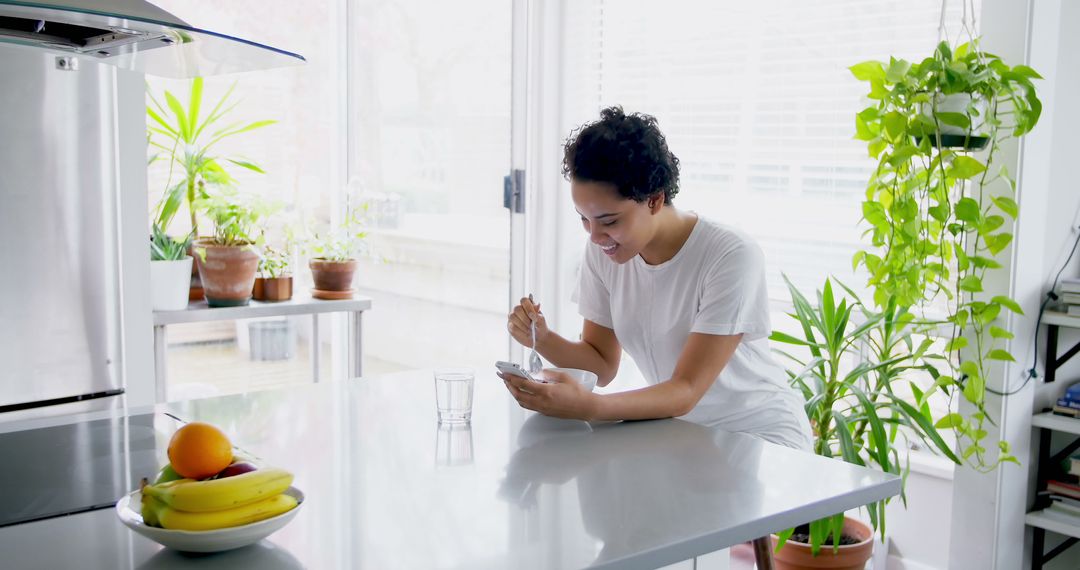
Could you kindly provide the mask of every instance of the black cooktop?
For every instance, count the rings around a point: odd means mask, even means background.
[[[135,488],[142,477],[153,477],[158,468],[152,414],[127,417],[127,438],[124,432],[124,418],[105,419],[0,434],[0,527],[92,510],[112,507],[118,499]],[[125,474],[125,464],[130,461],[130,471]]]

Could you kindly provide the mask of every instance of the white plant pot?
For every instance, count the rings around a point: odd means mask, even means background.
[[[192,257],[186,255],[185,259],[172,261],[151,261],[151,284],[152,308],[156,311],[165,311],[182,310],[186,308],[188,303],[191,274]]]
[[[988,107],[986,99],[973,99],[970,93],[959,93],[947,95],[940,93],[934,95],[937,113],[946,112],[967,115],[969,107],[972,103],[976,114],[972,113],[969,118],[971,123],[970,133],[975,136],[983,136],[987,130],[985,122]],[[939,122],[940,132],[944,135],[968,135],[968,130]],[[934,107],[929,103],[924,103],[921,110],[923,114],[933,120]]]

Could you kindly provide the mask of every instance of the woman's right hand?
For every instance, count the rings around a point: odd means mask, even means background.
[[[546,320],[538,304],[534,304],[528,297],[521,299],[518,305],[509,313],[507,327],[512,337],[525,347],[533,348],[530,327],[530,322],[535,322],[535,327],[537,344],[543,344],[545,338],[551,333],[546,324]]]

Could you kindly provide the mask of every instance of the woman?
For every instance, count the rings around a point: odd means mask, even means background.
[[[548,328],[539,306],[524,298],[508,317],[508,330],[525,347],[531,346],[530,323],[535,322],[537,351],[554,365],[597,372],[600,387],[609,384],[617,373],[623,347],[629,353],[651,386],[642,389],[602,395],[591,393],[565,375],[544,371],[545,384],[515,376],[499,374],[521,406],[550,416],[591,420],[630,420],[674,417],[756,436],[791,447],[810,450],[810,430],[800,396],[787,385],[785,372],[772,360],[767,338],[771,331],[762,251],[745,234],[674,207],[672,200],[678,191],[678,160],[670,151],[654,117],[612,107],[602,111],[600,120],[578,130],[566,144],[562,171],[571,183],[572,198],[590,240],[582,262],[577,302],[584,322],[580,340],[568,340]]]

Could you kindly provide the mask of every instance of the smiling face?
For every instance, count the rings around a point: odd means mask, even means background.
[[[663,207],[663,193],[642,203],[621,196],[613,184],[572,179],[571,184],[572,199],[582,220],[583,227],[590,236],[592,243],[601,248],[602,252],[615,263],[625,263],[641,253],[655,236],[657,221],[653,213]]]

